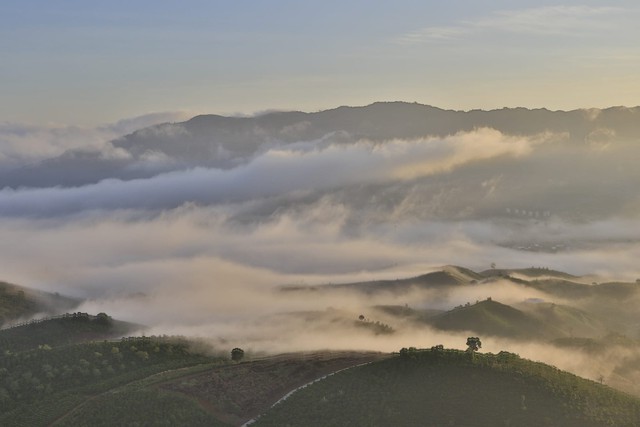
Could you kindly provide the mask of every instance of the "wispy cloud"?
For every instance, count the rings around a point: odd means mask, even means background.
[[[427,27],[407,33],[397,38],[397,42],[403,44],[430,43],[438,43],[461,39],[484,33],[511,33],[538,36],[580,36],[613,29],[615,25],[610,18],[624,13],[624,9],[612,7],[567,6],[549,6],[517,10],[511,10],[497,11],[489,15],[473,20],[463,20],[448,26],[439,26]]]

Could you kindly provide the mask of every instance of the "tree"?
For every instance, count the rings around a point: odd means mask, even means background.
[[[241,361],[244,356],[244,350],[243,350],[240,348],[234,348],[231,352],[231,357],[233,361]]]
[[[111,322],[112,318],[105,313],[103,312],[97,314],[95,319],[96,323],[104,325],[109,325]]]
[[[468,337],[467,340],[466,344],[468,347],[466,351],[471,353],[477,351],[481,348],[481,342],[479,337]]]

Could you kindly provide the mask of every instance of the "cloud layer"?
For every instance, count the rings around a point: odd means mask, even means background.
[[[640,232],[640,201],[634,191],[640,181],[635,162],[638,149],[604,126],[579,145],[560,132],[506,133],[485,126],[438,137],[392,138],[359,137],[346,131],[322,132],[287,122],[269,131],[270,121],[240,129],[222,144],[216,137],[199,136],[194,125],[159,126],[135,133],[144,141],[136,147],[134,138],[106,142],[106,135],[122,132],[135,121],[96,136],[95,154],[130,161],[124,168],[149,166],[144,177],[110,178],[83,184],[0,189],[0,220],[2,280],[85,298],[80,310],[94,313],[104,311],[117,318],[151,326],[144,333],[200,335],[223,347],[232,341],[250,350],[275,352],[327,348],[353,348],[392,351],[404,346],[428,346],[439,344],[463,349],[466,331],[446,334],[373,311],[373,305],[389,304],[441,310],[488,297],[515,305],[530,297],[561,304],[566,302],[551,295],[505,282],[441,292],[383,293],[371,296],[348,292],[317,294],[280,292],[280,285],[325,284],[414,277],[451,263],[482,271],[494,263],[500,268],[542,266],[577,274],[594,273],[610,279],[634,280],[639,276]],[[546,345],[530,345],[486,337],[488,351],[511,350],[595,378],[611,359],[604,356],[597,365]],[[64,149],[81,147],[81,138],[56,143],[44,137],[29,150],[25,146],[15,159],[44,158]],[[169,154],[190,149],[187,143],[226,159],[223,167],[194,165]],[[393,326],[398,333],[379,337],[352,324],[361,312]],[[87,165],[81,155],[68,165]],[[629,310],[620,310],[625,319],[635,318]],[[75,170],[60,170],[63,177]],[[79,156],[77,149],[67,156]]]
[[[355,185],[411,180],[449,171],[458,166],[499,156],[521,156],[530,152],[532,142],[525,138],[508,137],[488,128],[469,133],[462,133],[443,139],[395,140],[378,143],[363,141],[353,144],[295,144],[271,149],[257,156],[247,164],[228,170],[198,168],[158,175],[150,178],[129,181],[105,180],[97,184],[73,188],[7,189],[0,191],[0,216],[53,216],[90,210],[138,209],[158,210],[177,207],[188,202],[204,205],[244,201],[287,194],[292,192],[326,190]]]

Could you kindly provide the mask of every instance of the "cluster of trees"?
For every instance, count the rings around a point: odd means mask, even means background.
[[[244,358],[244,350],[243,350],[240,348],[233,348],[231,352],[231,359],[234,361],[238,362]]]
[[[361,314],[358,318],[358,322],[355,323],[356,326],[366,328],[372,331],[375,335],[379,335],[390,334],[394,333],[396,331],[390,325],[383,323],[379,321],[373,321],[367,318]]]
[[[109,388],[116,384],[125,382],[176,366],[187,366],[212,359],[198,354],[191,354],[187,345],[181,342],[175,342],[145,338],[135,338],[115,342],[103,341],[56,347],[42,345],[32,350],[22,351],[5,348],[0,355],[0,423],[2,425],[3,415],[7,416],[12,410],[46,403],[47,399],[59,399],[68,392],[81,393],[94,392]]]

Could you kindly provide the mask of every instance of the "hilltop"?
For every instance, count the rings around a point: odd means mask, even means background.
[[[340,372],[301,390],[273,408],[257,420],[255,426],[301,426],[358,425],[379,426],[397,425],[512,426],[557,426],[567,427],[636,426],[640,421],[640,400],[591,381],[585,380],[547,365],[522,359],[514,354],[503,352],[499,354],[471,354],[459,351],[433,349],[429,350],[410,349],[401,356]]]
[[[472,305],[462,306],[431,318],[427,321],[435,327],[442,330],[472,331],[477,334],[508,337],[521,340],[548,338],[564,336],[553,324],[532,317],[519,310],[499,302],[488,299]]]

